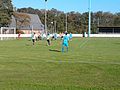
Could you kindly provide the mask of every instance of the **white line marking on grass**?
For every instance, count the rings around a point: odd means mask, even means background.
[[[52,60],[48,60],[45,62],[58,63],[58,62],[65,63],[77,63],[90,64],[113,64],[120,65],[120,62],[103,62],[91,61],[92,62],[88,61],[64,61],[60,60],[58,61]]]
[[[88,39],[84,41],[82,41],[82,43],[80,44],[80,48],[84,46],[88,41]]]
[[[109,62],[97,61],[74,61],[68,60],[70,61],[60,60],[42,60],[40,61],[3,61],[1,62],[5,62],[9,63],[7,62],[12,63],[24,63],[22,62],[27,63],[40,63],[38,62],[42,63],[40,62],[47,63],[78,63],[81,64],[79,63],[84,64],[101,64],[114,65],[120,65],[120,62],[111,62],[107,61]]]

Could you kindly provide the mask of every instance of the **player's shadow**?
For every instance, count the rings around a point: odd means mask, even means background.
[[[30,44],[27,43],[24,45],[28,46],[32,46]]]
[[[54,49],[49,49],[49,51],[58,52],[62,52],[60,50]]]

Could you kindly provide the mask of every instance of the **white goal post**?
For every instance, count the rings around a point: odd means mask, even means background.
[[[0,39],[2,40],[15,39],[17,37],[13,37],[12,33],[13,34],[16,34],[16,28],[14,27],[1,27],[0,32]],[[11,37],[11,35],[12,35],[12,36]]]

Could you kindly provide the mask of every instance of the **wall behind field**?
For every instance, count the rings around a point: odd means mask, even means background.
[[[120,34],[90,34],[90,37],[120,37]],[[0,34],[0,37],[18,37],[18,34]],[[31,34],[21,34],[20,37],[31,37]],[[83,34],[72,34],[73,37],[83,37]],[[87,34],[85,34],[85,37],[87,37]],[[57,36],[59,37],[59,33]],[[68,35],[69,37],[69,34]]]
[[[120,34],[90,34],[90,37],[120,37]],[[83,37],[83,34],[73,34],[73,37]],[[89,35],[85,34],[85,38],[86,37]]]

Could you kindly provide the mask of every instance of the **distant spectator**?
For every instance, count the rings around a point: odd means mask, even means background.
[[[54,38],[56,41],[57,37],[57,33],[54,34]]]
[[[50,34],[48,32],[47,37],[47,45],[50,46],[51,45],[50,38]]]
[[[35,32],[32,34],[32,40],[34,46],[36,38]]]
[[[63,38],[63,34],[65,33],[60,33],[59,35],[62,40]]]
[[[72,33],[69,34],[69,38],[71,41],[72,37]]]
[[[22,38],[21,37],[20,38],[21,34],[19,31],[18,35],[18,39]]]

